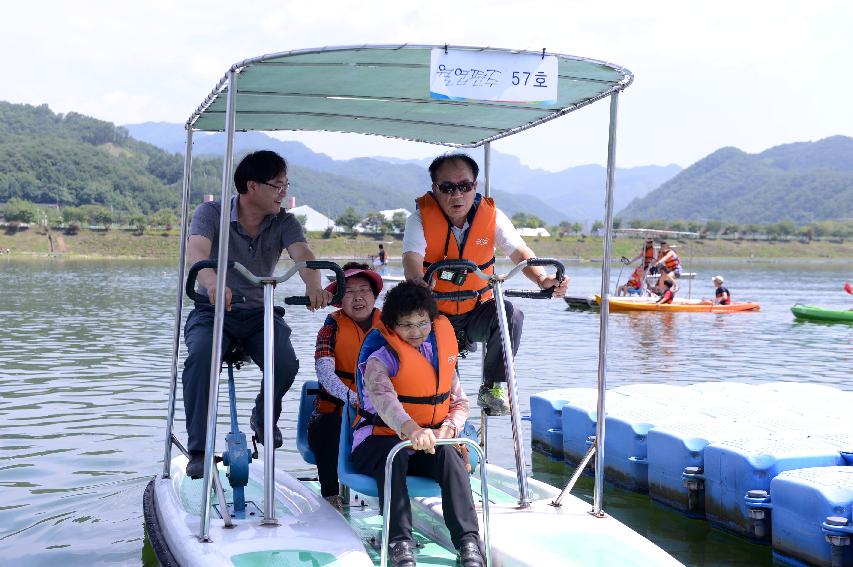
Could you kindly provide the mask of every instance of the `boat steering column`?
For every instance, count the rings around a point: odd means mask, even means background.
[[[530,258],[519,263],[505,274],[485,274],[472,261],[461,259],[452,259],[442,260],[431,264],[424,274],[424,280],[429,283],[440,270],[451,270],[467,274],[472,273],[489,283],[488,287],[493,291],[504,358],[510,406],[511,422],[519,493],[518,504],[520,508],[528,508],[530,501],[524,453],[523,431],[521,425],[522,419],[519,408],[518,389],[515,376],[513,355],[506,310],[504,304],[504,297],[516,297],[532,299],[549,299],[553,296],[554,288],[542,290],[503,290],[503,284],[525,268],[536,266],[553,266],[556,270],[557,281],[562,281],[565,271],[563,264],[556,259],[546,258]],[[434,292],[435,299],[457,301],[479,298],[479,292],[472,290],[462,290],[447,292]],[[485,457],[487,455],[487,415],[483,411],[481,437]]]
[[[274,437],[273,430],[274,364],[273,303],[275,286],[288,280],[302,269],[326,269],[335,272],[337,287],[332,303],[340,302],[345,288],[345,278],[342,269],[334,262],[313,260],[305,262],[298,262],[281,276],[257,277],[239,263],[231,261],[227,263],[228,269],[233,269],[251,283],[264,288],[264,438],[266,442],[264,453],[264,504],[262,524],[276,525],[274,498]],[[230,525],[231,512],[236,518],[244,518],[246,506],[244,491],[249,479],[249,463],[258,457],[256,444],[253,453],[248,450],[245,434],[239,431],[236,407],[236,398],[233,375],[233,365],[238,367],[246,360],[240,347],[227,351],[222,359],[228,365],[231,431],[226,436],[226,449],[220,460],[228,467],[228,478],[233,491],[233,502],[231,510],[227,508],[214,466],[219,458],[214,458],[217,401],[209,405],[214,409],[208,413],[207,432],[205,451],[204,486],[212,486],[209,482],[211,478],[222,508],[221,512],[226,524]],[[210,303],[208,298],[195,291],[196,278],[199,271],[208,268],[216,270],[218,263],[214,260],[204,260],[193,265],[188,274],[185,289],[187,295],[197,303]],[[208,540],[205,528],[209,525],[210,503],[210,491],[205,489],[202,493],[202,524],[204,532],[199,537],[204,541]],[[310,305],[310,299],[305,296],[291,296],[284,299],[286,305]],[[212,384],[211,397],[218,399],[218,379]],[[240,303],[246,300],[241,296],[234,296],[231,303]]]

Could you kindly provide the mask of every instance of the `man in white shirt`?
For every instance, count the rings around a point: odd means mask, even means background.
[[[406,279],[429,286],[422,278],[426,267],[439,260],[460,258],[473,261],[484,272],[492,274],[496,247],[514,263],[535,257],[535,253],[527,246],[507,216],[494,206],[494,202],[476,192],[479,167],[469,155],[458,153],[439,156],[430,164],[431,190],[417,200],[418,210],[408,218],[404,232],[402,260]],[[487,342],[487,352],[484,364],[484,381],[478,393],[478,404],[491,415],[507,415],[509,410],[504,362],[494,300],[484,281],[473,274],[454,274],[446,273],[434,283],[436,291],[471,290],[481,293],[478,299],[459,302],[439,301],[439,307],[448,317],[457,333],[463,332],[468,342]],[[558,281],[541,267],[527,267],[523,273],[542,289],[555,288],[553,297],[564,297],[570,278]],[[517,353],[523,322],[523,313],[505,300],[513,353]]]

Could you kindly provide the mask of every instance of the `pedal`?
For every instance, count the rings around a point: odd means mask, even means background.
[[[252,439],[251,437],[253,448],[253,450],[251,456],[253,460],[258,460],[259,456],[257,444],[257,439],[256,435],[253,434]]]

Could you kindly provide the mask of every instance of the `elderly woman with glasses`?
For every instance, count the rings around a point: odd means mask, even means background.
[[[343,266],[345,278],[345,291],[339,304],[333,305],[340,308],[328,316],[317,335],[315,353],[315,369],[319,384],[319,390],[315,398],[314,409],[308,423],[308,444],[315,456],[322,496],[340,511],[345,502],[339,494],[339,483],[337,468],[342,408],[345,403],[356,404],[355,372],[360,349],[367,334],[374,327],[381,326],[380,318],[381,312],[375,308],[375,302],[383,286],[382,278],[365,264],[350,262]],[[337,289],[337,282],[333,282],[326,287],[327,292],[334,294]]]
[[[380,493],[380,501],[389,495],[383,495],[385,462],[390,450],[402,439],[412,440],[412,449],[399,452],[392,466],[390,534],[392,566],[410,567],[415,565],[411,510],[405,479],[406,475],[426,476],[437,481],[441,488],[444,519],[464,567],[480,567],[484,565],[478,526],[465,458],[457,448],[449,445],[436,446],[436,439],[457,437],[469,415],[469,404],[455,369],[458,351],[454,330],[448,320],[440,314],[430,290],[411,282],[403,282],[388,292],[383,307],[381,319],[385,327],[372,330],[362,346],[358,371],[361,375],[359,420],[355,427],[351,459],[357,471],[375,477]]]

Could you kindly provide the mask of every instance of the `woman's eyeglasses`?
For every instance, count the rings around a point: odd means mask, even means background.
[[[438,191],[445,194],[451,194],[456,191],[462,193],[466,193],[472,190],[477,182],[465,180],[458,183],[454,183],[446,181],[436,185]]]
[[[421,331],[425,331],[431,327],[431,321],[423,321],[418,323],[399,323],[395,326],[401,330],[410,331],[418,330]]]

